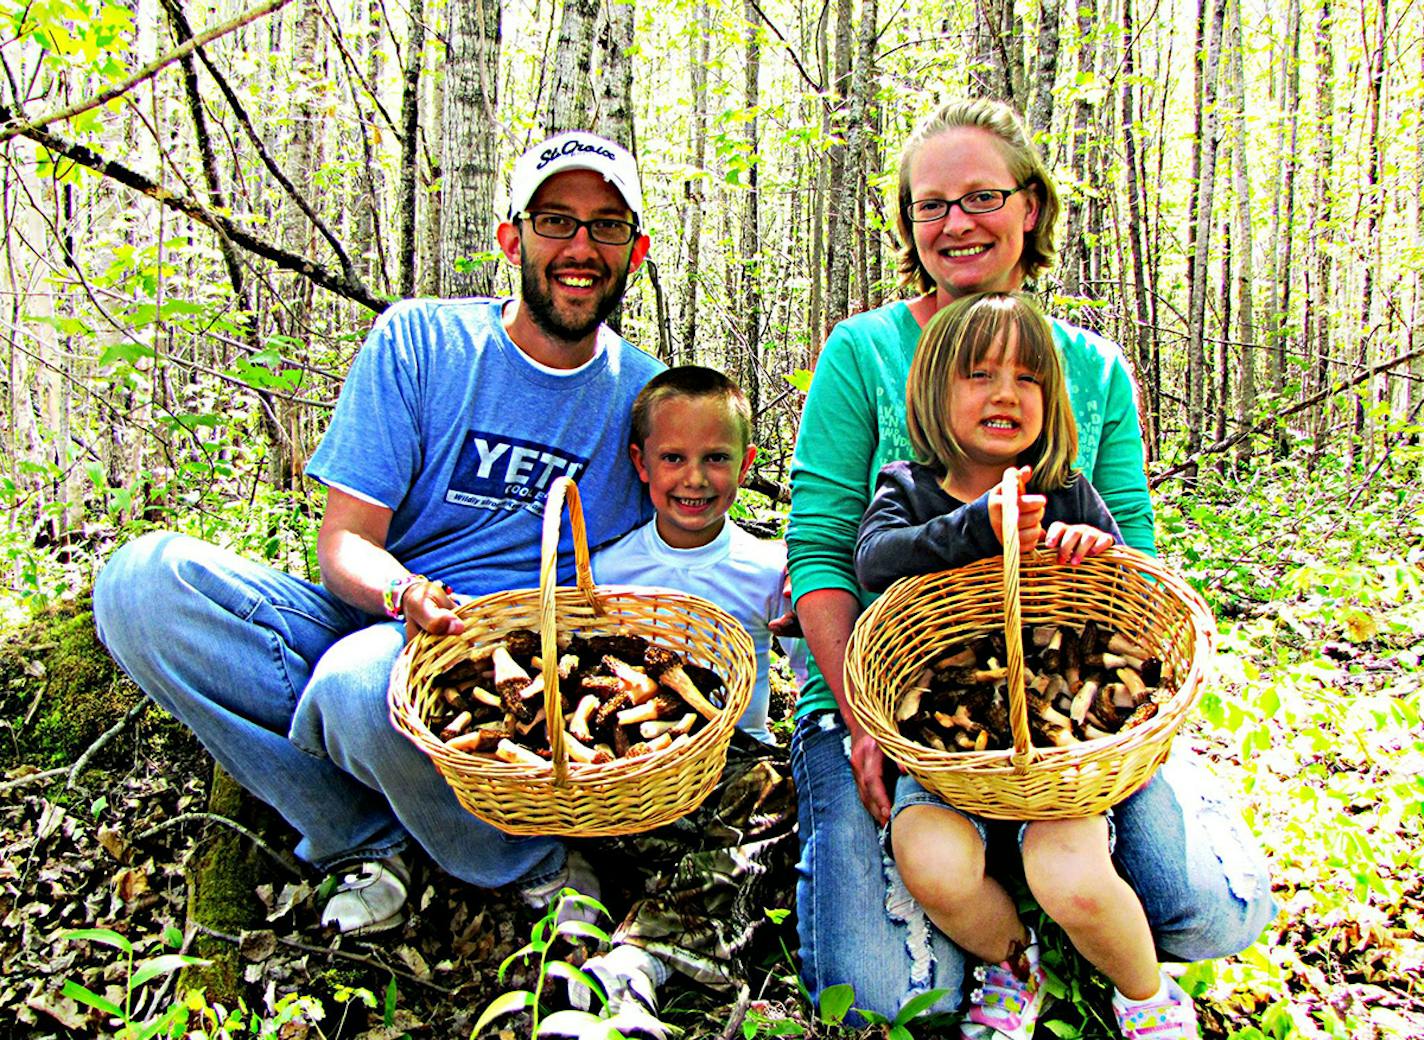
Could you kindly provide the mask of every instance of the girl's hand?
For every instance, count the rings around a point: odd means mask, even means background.
[[[1045,544],[1050,549],[1056,548],[1058,563],[1074,565],[1081,563],[1085,558],[1098,555],[1115,544],[1113,537],[1106,532],[1086,524],[1067,524],[1056,520],[1048,529]]]
[[[1032,474],[1032,467],[1025,466],[1017,469],[1006,470],[1005,477],[1014,474],[1018,487],[1017,503],[1019,508],[1018,529],[1018,538],[1021,554],[1031,551],[1044,536],[1042,522],[1046,508],[1046,496],[1026,494],[1026,489]],[[1004,541],[1003,520],[1003,498],[1002,485],[997,485],[989,494],[989,511],[991,526],[1001,545]]]

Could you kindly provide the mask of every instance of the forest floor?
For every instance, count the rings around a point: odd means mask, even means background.
[[[0,647],[0,716],[9,733],[0,761],[0,1037],[113,1036],[112,1018],[89,1008],[72,983],[128,1009],[132,1022],[153,1021],[177,1003],[193,976],[135,974],[134,966],[168,953],[221,954],[229,974],[206,977],[210,993],[242,993],[252,1036],[465,1038],[491,998],[536,979],[524,968],[498,979],[499,963],[528,939],[535,914],[503,895],[454,881],[433,868],[421,872],[404,928],[365,940],[338,938],[318,926],[317,877],[290,858],[295,836],[266,812],[210,805],[211,762],[188,734],[152,707],[141,710],[95,755],[73,768],[98,734],[123,719],[138,696],[82,637],[89,616],[70,609],[9,633]],[[1424,726],[1420,718],[1424,647],[1424,528],[1417,489],[1375,508],[1342,490],[1333,509],[1292,499],[1285,481],[1279,494],[1258,487],[1254,503],[1225,493],[1161,505],[1159,523],[1174,562],[1213,599],[1222,634],[1216,680],[1179,741],[1206,758],[1232,789],[1270,858],[1279,914],[1255,945],[1236,957],[1184,969],[1183,983],[1195,995],[1207,1040],[1424,1038]],[[858,1031],[819,1020],[798,993],[789,953],[795,935],[790,891],[772,914],[765,970],[738,1001],[669,983],[662,1014],[688,1037],[884,1036],[885,1028]],[[1039,1031],[1043,1037],[1106,1037],[1104,986],[1069,963],[1060,966],[1064,985]],[[252,884],[229,900],[232,925],[183,933],[199,865],[214,855],[243,857]],[[137,947],[133,964],[110,944],[64,937],[85,928],[111,928]],[[500,1019],[492,1036],[526,1036],[529,1020],[518,1015]],[[271,1010],[290,993],[320,1001],[321,1021],[310,1004]],[[944,1022],[912,1026],[917,1036],[953,1035]],[[193,1024],[214,1005],[190,999]],[[162,945],[167,930],[181,946]]]

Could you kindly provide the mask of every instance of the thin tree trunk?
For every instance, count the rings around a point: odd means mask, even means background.
[[[690,164],[693,174],[684,181],[683,188],[686,201],[683,226],[683,246],[684,262],[681,305],[680,334],[682,358],[687,364],[695,361],[696,353],[698,289],[701,276],[701,240],[707,140],[707,70],[710,34],[701,29],[708,25],[710,16],[708,0],[698,0],[693,26],[694,52],[690,67],[690,86],[692,98]]]
[[[872,97],[876,90],[875,57],[877,12],[877,0],[862,0],[856,60],[851,80],[850,113],[846,144],[847,160],[847,185],[854,190],[858,249],[859,287],[859,304],[862,311],[868,304],[869,295],[866,287],[868,276],[865,252],[865,238],[869,232],[865,215],[866,194],[864,187],[866,180],[865,158]]]
[[[598,132],[636,154],[637,150],[632,93],[633,72],[630,55],[633,51],[636,9],[634,0],[621,0],[602,9],[596,38],[598,74],[598,106],[596,124]]]
[[[1332,291],[1333,266],[1329,246],[1334,216],[1332,194],[1333,174],[1334,86],[1333,15],[1331,0],[1321,0],[1315,37],[1315,48],[1317,72],[1316,101],[1317,156],[1314,179],[1314,200],[1308,231],[1313,262],[1307,297],[1307,334],[1310,345],[1308,358],[1313,361],[1314,375],[1313,389],[1322,390],[1329,385],[1330,370]],[[1317,452],[1324,449],[1328,431],[1331,402],[1325,398],[1314,413],[1313,444]]]
[[[1121,83],[1122,130],[1127,184],[1128,220],[1128,248],[1133,276],[1133,335],[1131,343],[1141,386],[1147,401],[1142,413],[1148,461],[1157,458],[1160,411],[1160,391],[1155,379],[1151,379],[1155,334],[1149,300],[1150,291],[1144,259],[1143,225],[1146,219],[1143,178],[1138,150],[1138,119],[1134,85],[1136,63],[1132,0],[1124,0],[1123,19],[1125,43]]]
[[[1187,319],[1187,444],[1189,453],[1195,453],[1201,446],[1204,427],[1207,365],[1205,332],[1207,277],[1219,130],[1217,116],[1217,75],[1224,22],[1225,0],[1219,0],[1203,12],[1204,19],[1209,10],[1211,27],[1202,68],[1201,89],[1197,96],[1198,120],[1201,131],[1199,176],[1195,186],[1194,240],[1190,263],[1190,292]]]
[[[599,11],[598,0],[565,0],[552,69],[546,129],[549,134],[576,129],[589,129],[589,109],[591,97],[591,64],[596,22]]]
[[[1280,157],[1280,174],[1275,186],[1272,204],[1272,226],[1271,317],[1269,323],[1267,361],[1267,385],[1271,394],[1281,398],[1286,388],[1285,350],[1290,340],[1295,198],[1295,178],[1298,166],[1297,151],[1299,134],[1300,58],[1301,15],[1300,0],[1290,0],[1287,13],[1286,48],[1277,64],[1282,69],[1278,100],[1284,119],[1278,137],[1277,153]],[[1288,448],[1286,428],[1280,427],[1273,439],[1273,453],[1276,458],[1283,457]]]
[[[1060,21],[1060,6],[1058,0],[1043,0],[1039,6],[1039,20],[1033,80],[1031,87],[1028,117],[1029,129],[1036,134],[1046,134],[1051,131],[1054,111],[1054,90],[1061,44]],[[1131,31],[1124,31],[1124,39],[1131,42]]]
[[[407,44],[407,60],[403,78],[401,124],[401,161],[397,203],[401,228],[397,260],[399,294],[403,297],[413,296],[416,283],[416,231],[418,215],[417,198],[417,171],[419,159],[420,127],[420,83],[425,46],[424,16],[424,0],[412,0],[410,10],[411,27]]]
[[[849,314],[849,282],[852,233],[851,224],[855,210],[852,192],[857,190],[850,172],[849,150],[845,142],[849,132],[849,100],[851,80],[852,0],[836,0],[835,60],[831,128],[838,140],[829,150],[828,217],[829,226],[827,247],[828,269],[826,326],[832,326]]]
[[[759,188],[760,172],[757,107],[760,103],[759,80],[761,61],[759,30],[760,21],[754,0],[744,0],[745,32],[744,97],[745,109],[752,115],[745,122],[750,162],[740,237],[740,259],[742,274],[740,333],[744,353],[741,366],[743,391],[747,394],[754,416],[760,412],[760,380],[759,376],[762,300],[760,281]]]
[[[1232,94],[1231,117],[1234,124],[1233,159],[1235,208],[1234,229],[1231,234],[1231,248],[1236,257],[1236,300],[1237,330],[1235,337],[1239,345],[1237,409],[1236,414],[1238,428],[1246,429],[1254,422],[1257,405],[1256,357],[1257,341],[1254,314],[1254,252],[1251,196],[1248,166],[1246,117],[1247,101],[1242,50],[1244,45],[1241,6],[1241,0],[1231,0],[1230,33],[1227,53]],[[1237,448],[1237,462],[1248,462],[1252,454],[1252,438],[1244,438]]]
[[[1361,372],[1369,368],[1374,316],[1374,270],[1380,263],[1379,223],[1382,206],[1382,187],[1380,183],[1380,171],[1384,146],[1380,133],[1380,118],[1385,81],[1384,53],[1387,29],[1387,0],[1376,0],[1373,6],[1374,22],[1374,37],[1370,51],[1370,67],[1366,90],[1366,144],[1368,155],[1362,198],[1365,214],[1364,240],[1365,246],[1358,325],[1357,367]],[[1377,386],[1367,386],[1367,392],[1354,398],[1353,436],[1347,448],[1347,459],[1353,463],[1357,444],[1362,448],[1366,461],[1372,454],[1366,439],[1366,399],[1376,405],[1380,400]]]
[[[463,0],[448,7],[449,22],[444,79],[439,245],[442,294],[449,296],[487,296],[493,294],[497,265],[470,263],[470,255],[489,248],[491,219],[494,215],[498,168],[497,135],[491,131],[497,110],[498,66],[501,42],[499,0]]]

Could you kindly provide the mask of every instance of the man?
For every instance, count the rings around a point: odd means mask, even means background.
[[[413,838],[448,873],[487,888],[515,882],[527,903],[541,908],[567,883],[596,896],[596,882],[582,859],[553,838],[512,839],[467,813],[427,758],[388,723],[387,677],[406,636],[401,621],[436,634],[460,632],[451,591],[473,595],[537,585],[542,504],[549,484],[559,474],[575,476],[586,499],[598,504],[587,519],[590,546],[611,542],[652,515],[626,453],[632,400],[662,365],[602,325],[649,249],[638,224],[643,202],[634,158],[613,142],[579,131],[549,139],[520,157],[512,174],[508,215],[496,233],[502,253],[521,273],[521,295],[509,300],[404,301],[378,318],[345,381],[333,420],[306,472],[328,487],[318,541],[321,587],[180,534],[150,533],[116,552],[95,583],[94,606],[98,635],[137,685],[189,727],[237,781],[278,810],[301,835],[297,855],[345,878],[324,909],[322,921],[345,932],[376,932],[400,925],[410,874],[402,852]]]

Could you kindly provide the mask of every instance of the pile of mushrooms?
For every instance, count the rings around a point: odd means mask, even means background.
[[[1037,747],[1061,747],[1122,732],[1147,722],[1174,694],[1171,670],[1160,659],[1121,634],[1088,620],[1080,627],[1058,624],[1024,629],[1025,688],[1031,743]],[[899,697],[895,712],[897,726],[904,737],[939,751],[991,751],[1012,748],[1013,738],[1009,723],[1006,654],[1002,633],[951,647],[934,659]]]
[[[570,764],[602,764],[625,758],[637,758],[684,743],[719,712],[724,681],[712,670],[687,662],[675,651],[633,634],[560,637],[556,668],[565,728],[564,739]],[[540,635],[523,628],[509,633],[502,641],[484,648],[433,679],[437,707],[429,727],[452,749],[491,755],[505,762],[544,765],[552,756],[545,724],[544,689]]]

